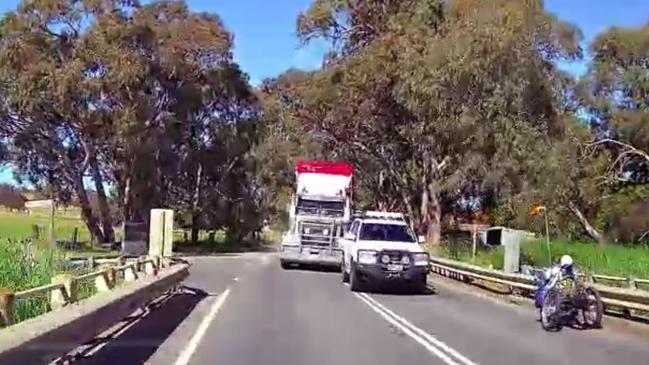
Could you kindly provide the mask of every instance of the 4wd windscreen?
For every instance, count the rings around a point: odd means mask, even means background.
[[[299,198],[297,204],[297,214],[305,214],[322,215],[334,217],[340,217],[344,216],[344,201],[324,201],[314,200]]]
[[[415,238],[410,232],[407,226],[404,225],[388,224],[364,223],[361,228],[359,239],[361,240],[376,241],[383,241],[416,242]]]

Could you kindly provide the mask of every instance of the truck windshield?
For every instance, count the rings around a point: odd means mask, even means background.
[[[417,242],[410,232],[407,226],[403,225],[390,224],[386,224],[364,223],[361,228],[361,231],[359,237],[360,240],[381,241]]]
[[[344,201],[325,201],[299,198],[297,204],[297,214],[306,214],[321,215],[335,217],[340,217],[344,216]]]

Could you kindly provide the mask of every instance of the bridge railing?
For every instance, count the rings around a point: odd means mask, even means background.
[[[0,321],[6,328],[0,329],[0,364],[48,363],[82,344],[92,340],[130,314],[136,309],[141,308],[162,295],[173,292],[189,274],[189,264],[175,259],[152,257],[141,257],[128,260],[116,258],[110,263],[101,264],[98,270],[76,276],[66,274],[54,276],[50,284],[13,293],[6,290],[0,291]],[[18,323],[13,324],[13,310],[16,302],[48,295],[51,311]],[[78,289],[81,284],[94,284],[95,294],[83,299],[79,298]],[[86,259],[94,267],[100,260]]]
[[[621,310],[624,314],[632,316],[638,311],[644,313],[649,313],[649,291],[640,289],[637,284],[649,284],[649,280],[600,275],[588,275],[584,278],[600,291],[606,311],[615,312]],[[510,274],[465,263],[441,258],[431,258],[432,272],[440,275],[471,284],[477,283],[481,281],[499,284],[510,288],[510,290],[516,289],[517,292],[530,296],[536,287],[534,277],[530,275],[516,274]],[[606,282],[622,283],[625,287],[606,285],[602,284]]]

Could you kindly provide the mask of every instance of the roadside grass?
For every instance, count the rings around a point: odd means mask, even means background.
[[[29,243],[6,239],[1,239],[0,244],[0,288],[10,290],[14,292],[49,284],[53,276],[62,273],[69,273],[76,275],[84,273],[87,269],[83,268],[72,270],[66,269],[64,265],[64,252],[60,250],[45,250]],[[18,301],[15,305],[14,313],[16,322],[31,318],[49,311],[49,297],[45,295],[40,297]],[[79,299],[86,298],[94,293],[93,285],[82,284],[79,288]]]
[[[649,278],[649,246],[643,245],[632,245],[612,244],[598,245],[591,242],[579,242],[564,240],[553,240],[550,245],[550,249],[552,258],[551,262],[556,264],[562,255],[567,254],[571,256],[580,271],[603,275],[640,278]],[[521,243],[521,265],[530,265],[536,267],[545,267],[549,266],[548,254],[545,240],[534,240]],[[471,243],[462,241],[447,241],[438,246],[433,248],[431,253],[437,256],[470,263],[472,262]],[[502,247],[488,248],[483,246],[478,249],[474,263],[475,265],[497,269],[502,269],[504,264],[504,252]]]

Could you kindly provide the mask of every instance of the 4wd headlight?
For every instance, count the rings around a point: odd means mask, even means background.
[[[417,253],[413,254],[414,265],[417,266],[427,266],[429,263],[429,254],[427,253]]]
[[[406,255],[404,255],[401,260],[401,263],[404,265],[409,265],[410,263],[410,257]]]
[[[387,255],[385,254],[381,256],[381,261],[383,264],[387,264],[390,263],[390,257]]]
[[[359,250],[358,253],[358,262],[361,264],[375,264],[377,261],[377,253],[376,251],[368,250]]]

